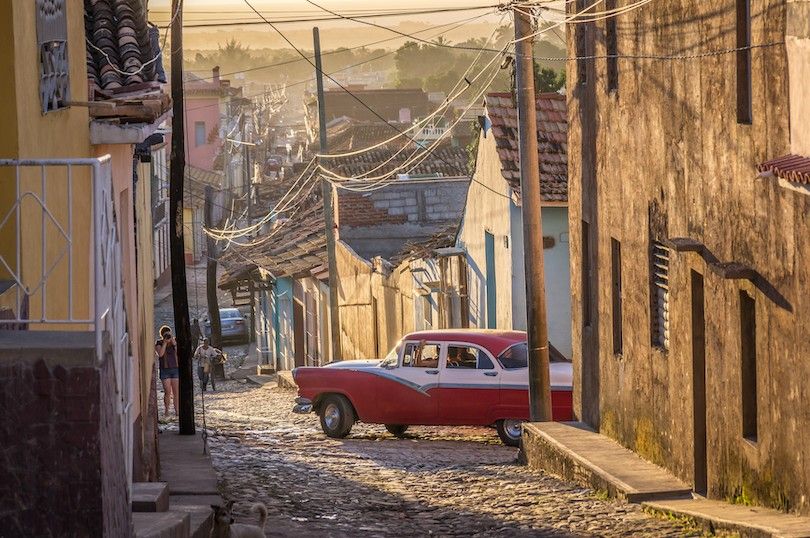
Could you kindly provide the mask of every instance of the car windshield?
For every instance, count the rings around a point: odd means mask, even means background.
[[[399,351],[401,347],[401,343],[397,343],[380,363],[380,366],[396,366],[398,362]]]
[[[224,309],[220,311],[220,315],[222,319],[234,319],[241,318],[241,315],[238,309]]]

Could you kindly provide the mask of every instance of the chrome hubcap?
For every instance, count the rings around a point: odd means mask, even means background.
[[[504,421],[504,429],[508,436],[514,439],[518,439],[521,437],[522,429],[522,425],[523,421],[518,420],[514,419],[508,419]]]
[[[333,404],[328,404],[324,411],[324,421],[328,428],[331,429],[335,428],[339,424],[340,418],[340,411],[337,406]]]

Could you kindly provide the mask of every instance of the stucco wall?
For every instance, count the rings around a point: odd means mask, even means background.
[[[592,219],[599,259],[592,282],[596,285],[599,383],[592,394],[575,374],[575,407],[579,416],[597,399],[600,430],[691,483],[694,478],[693,389],[690,271],[695,270],[705,278],[705,298],[708,491],[710,497],[737,499],[810,514],[810,478],[806,379],[810,379],[810,346],[806,321],[810,315],[807,287],[810,280],[810,198],[756,177],[755,164],[789,153],[787,62],[783,44],[752,50],[753,125],[736,123],[735,55],[725,54],[679,62],[619,62],[619,94],[605,92],[605,60],[597,60],[585,84],[574,87],[569,100],[569,158],[574,356],[575,370],[581,372],[587,352],[582,313],[582,219]],[[619,54],[643,54],[735,48],[734,1],[717,2],[675,1],[619,18]],[[668,217],[665,232],[668,237],[689,237],[702,244],[721,261],[738,261],[761,273],[760,288],[747,281],[723,279],[696,253],[672,253],[670,261],[670,347],[664,352],[650,345],[649,207],[656,203]],[[758,435],[755,443],[742,438],[739,292],[744,289],[756,300],[756,327]],[[752,44],[783,41],[786,12],[783,1],[752,0]],[[611,237],[622,243],[623,354],[614,356],[611,329]],[[596,162],[596,188],[589,189],[587,163]],[[568,62],[568,80],[577,81],[576,62]],[[605,55],[604,43],[597,37],[593,55]],[[589,124],[592,120],[597,137],[591,145],[587,136]],[[589,114],[589,95],[595,99],[595,110]],[[569,35],[571,50],[575,50],[575,35]]]
[[[87,108],[70,107],[42,115],[39,93],[39,52],[36,45],[35,2],[3,2],[0,8],[0,68],[4,76],[0,80],[0,101],[5,104],[0,111],[0,158],[81,158],[90,156]],[[73,311],[74,317],[87,317],[89,313],[91,200],[88,171],[77,169],[74,174],[73,193],[73,242],[75,255],[72,285],[75,303]],[[87,94],[84,35],[83,6],[70,4],[67,9],[68,53],[71,99],[84,100]],[[67,228],[66,172],[51,171],[46,194],[50,210],[60,225]],[[41,245],[40,213],[29,198],[22,213],[21,226],[24,245]],[[24,249],[21,262],[23,278],[33,289],[40,278],[42,262],[39,248]],[[6,224],[0,232],[0,252],[13,268],[17,261],[14,252],[16,227],[13,221]],[[14,202],[13,175],[12,170],[0,170],[0,213],[4,214]],[[68,317],[67,294],[50,294],[46,308],[50,317]],[[67,289],[68,276],[66,258],[54,270],[49,280],[50,289]],[[22,173],[21,190],[41,194],[39,169]],[[54,240],[47,246],[46,265],[55,263],[64,247],[64,241]],[[39,295],[32,297],[31,315],[39,316]],[[51,228],[45,231],[56,240],[58,232]],[[0,279],[9,276],[0,268]]]
[[[220,141],[219,135],[220,114],[219,97],[188,97],[185,102],[185,122],[187,157],[187,164],[193,166],[207,170],[213,170],[213,163],[219,149]],[[198,122],[205,122],[205,139],[204,144],[197,146],[196,141],[195,125]]]
[[[497,328],[526,330],[526,296],[524,262],[522,212],[511,200],[511,190],[501,174],[501,164],[492,134],[485,138],[482,133],[480,140],[475,175],[470,187],[461,231],[459,235],[459,245],[466,250],[469,267],[470,326],[487,327],[485,231],[494,235],[497,299]],[[571,357],[571,336],[570,269],[568,243],[568,220],[566,207],[544,206],[541,211],[543,235],[554,239],[554,246],[544,250],[546,295],[547,303],[549,339],[564,356]]]
[[[510,188],[502,176],[494,138],[491,133],[486,137],[480,135],[476,169],[473,180],[470,184],[458,245],[467,252],[469,270],[468,285],[471,327],[487,327],[487,309],[485,231],[494,235],[497,299],[497,329],[513,329],[512,303],[513,289],[513,250],[523,246],[511,237]]]

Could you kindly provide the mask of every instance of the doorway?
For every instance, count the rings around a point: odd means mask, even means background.
[[[707,430],[706,404],[705,325],[704,278],[700,273],[691,270],[691,317],[692,333],[693,407],[694,469],[694,492],[705,495],[707,491]]]
[[[304,304],[296,297],[293,301],[293,335],[294,357],[295,367],[306,366],[305,341],[304,312]]]
[[[486,276],[486,312],[487,314],[486,327],[490,329],[497,328],[497,285],[495,263],[495,239],[493,234],[487,231],[485,234],[485,254]]]

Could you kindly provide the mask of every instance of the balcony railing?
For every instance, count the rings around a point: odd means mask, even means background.
[[[0,282],[6,282],[0,290],[0,330],[90,330],[94,332],[98,360],[111,352],[114,367],[117,393],[117,411],[121,420],[121,430],[128,480],[132,478],[131,365],[122,280],[121,253],[113,202],[114,198],[110,159],[108,155],[100,158],[0,160]]]

